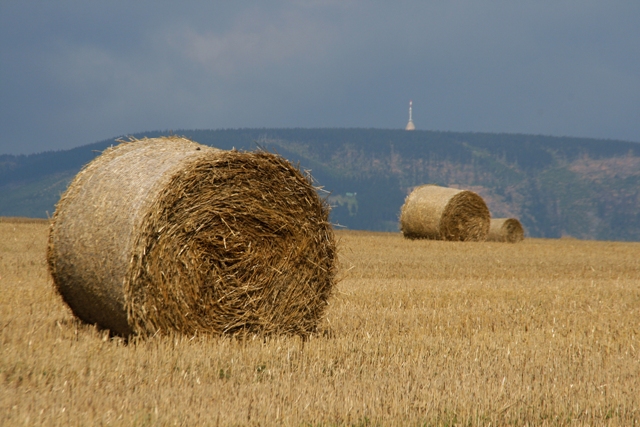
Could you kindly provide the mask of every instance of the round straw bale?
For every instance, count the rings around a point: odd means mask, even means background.
[[[490,230],[486,241],[506,242],[513,243],[521,242],[524,238],[524,229],[519,220],[512,218],[492,218],[490,224]]]
[[[146,335],[160,332],[205,333],[214,334],[275,333],[305,335],[313,332],[324,311],[335,281],[335,238],[328,218],[329,206],[318,197],[310,179],[280,156],[264,152],[221,151],[178,137],[131,140],[109,149],[79,172],[57,205],[50,230],[47,260],[56,289],[78,318],[121,335]]]
[[[400,221],[401,231],[406,238],[415,239],[423,238],[428,239],[456,241],[484,241],[489,231],[490,213],[483,199],[475,193],[470,191],[431,185],[423,185],[414,189],[407,197],[401,210]]]

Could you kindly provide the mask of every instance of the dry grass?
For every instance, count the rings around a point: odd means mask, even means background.
[[[48,219],[39,218],[17,217],[0,217],[0,223],[18,223],[22,224],[35,223],[42,224],[49,223]]]
[[[157,337],[127,344],[76,321],[54,291],[45,266],[46,224],[1,223],[0,233],[0,425],[546,425],[636,425],[640,424],[640,282],[639,243],[621,243],[528,239],[517,245],[403,239],[401,234],[337,232],[344,278],[330,304],[322,332],[304,342],[294,337],[240,340],[199,336]]]

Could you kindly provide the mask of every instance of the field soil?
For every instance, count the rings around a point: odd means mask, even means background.
[[[297,337],[251,337],[244,339],[202,336],[161,336],[127,341],[76,320],[53,288],[45,263],[48,223],[0,219],[0,425],[182,425],[186,426],[231,425],[434,425],[461,426],[516,425],[600,425],[625,426],[640,425],[640,243],[529,239],[517,244],[406,240],[398,233],[339,231],[340,280],[318,332],[305,341]]]

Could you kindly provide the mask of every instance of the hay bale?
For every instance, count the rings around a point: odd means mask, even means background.
[[[182,138],[168,137],[126,142],[107,150],[79,172],[57,205],[50,230],[47,259],[55,287],[77,317],[122,335],[177,331],[187,334],[202,333],[216,334],[275,333],[306,335],[313,332],[327,304],[335,279],[335,238],[328,219],[329,207],[318,196],[309,178],[281,157],[265,152],[221,151]]]
[[[524,238],[524,229],[519,220],[512,218],[496,218],[491,220],[489,233],[487,237],[487,241],[505,242],[514,243],[521,242]]]
[[[455,241],[484,241],[489,231],[490,213],[483,199],[474,192],[432,185],[423,185],[414,189],[407,197],[401,210],[400,227],[403,234],[406,238],[415,239],[419,238]]]

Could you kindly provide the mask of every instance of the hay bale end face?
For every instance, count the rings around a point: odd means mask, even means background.
[[[522,241],[524,238],[524,229],[520,221],[514,218],[496,218],[491,220],[489,233],[487,237],[487,241],[515,243]]]
[[[329,207],[318,196],[309,178],[281,157],[263,152],[222,151],[181,138],[167,137],[126,142],[105,151],[78,174],[58,203],[51,223],[47,259],[55,287],[77,317],[122,335],[168,332],[223,334],[252,333],[269,334],[276,333],[306,335],[314,331],[324,311],[335,281],[335,238],[328,219]]]
[[[427,239],[457,241],[484,241],[489,231],[490,213],[483,199],[474,192],[432,185],[423,185],[414,189],[407,197],[401,210],[400,221],[400,227],[404,237],[412,239]]]

